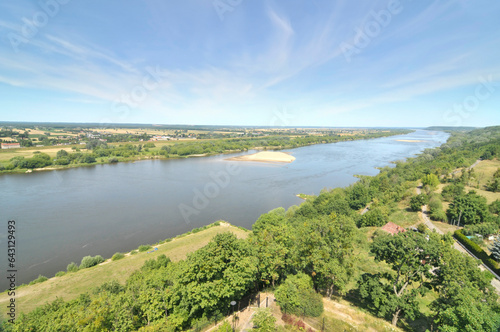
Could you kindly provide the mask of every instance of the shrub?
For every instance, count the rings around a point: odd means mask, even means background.
[[[47,280],[48,280],[48,278],[44,276],[40,275],[38,275],[40,276],[36,279],[30,282],[29,285],[31,285],[43,282]]]
[[[65,271],[60,271],[56,273],[55,276],[58,277],[64,276],[66,273]]]
[[[77,272],[79,269],[78,265],[76,263],[72,262],[73,263],[68,264],[67,268],[67,272]]]
[[[118,253],[116,253],[112,256],[111,260],[114,261],[121,259],[125,257],[126,256],[122,253],[116,252]]]
[[[410,209],[415,212],[420,211],[423,205],[427,204],[428,200],[427,196],[423,194],[418,194],[420,195],[413,196],[410,200]]]
[[[424,233],[426,232],[428,228],[424,223],[420,223],[419,225],[418,223],[417,229],[420,233]]]
[[[500,270],[498,264],[481,248],[477,244],[470,240],[463,234],[461,230],[454,231],[454,237],[460,242],[474,255],[478,258],[486,265],[496,273],[500,275]]]
[[[82,260],[79,269],[81,269],[88,268],[94,266],[103,262],[105,260],[99,255],[98,255],[94,257],[89,256],[85,256]]]
[[[278,287],[275,293],[276,299],[282,310],[288,313],[307,316],[317,317],[321,315],[323,311],[322,295],[316,293],[313,288],[312,279],[307,275],[303,273],[298,273],[300,274],[289,276],[284,283]]]
[[[456,197],[462,195],[464,192],[464,185],[460,183],[456,184],[451,184],[443,188],[443,189],[441,194],[446,201],[451,201]]]
[[[430,214],[431,219],[435,221],[447,222],[448,220],[448,218],[445,212],[441,209],[442,210],[432,210]]]
[[[114,157],[110,158],[108,160],[109,163],[118,163],[119,159],[118,161],[118,158]]]
[[[141,245],[138,247],[138,251],[141,252],[145,252],[151,249],[152,247],[149,245]]]
[[[276,331],[276,320],[269,310],[263,309],[261,309],[256,313],[252,319],[252,321],[256,327],[255,331],[264,332],[272,332]]]
[[[138,253],[138,251],[137,250],[133,250],[129,253],[132,255],[134,255]]]
[[[496,214],[500,214],[500,200],[497,199],[497,200],[493,202],[489,205],[489,209],[491,213]]]
[[[359,222],[359,227],[382,226],[386,224],[387,222],[387,216],[383,214],[383,212],[378,208],[373,208],[375,209],[370,210],[362,216]]]

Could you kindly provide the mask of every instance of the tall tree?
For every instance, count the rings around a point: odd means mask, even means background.
[[[455,332],[464,331],[485,332],[497,331],[500,326],[500,308],[497,302],[498,297],[490,283],[490,278],[486,272],[481,272],[478,267],[478,262],[471,258],[462,254],[455,250],[445,250],[443,253],[443,263],[437,273],[434,286],[439,295],[438,299],[431,303],[431,308],[435,313],[434,323],[439,331],[446,331]]]
[[[357,229],[353,220],[349,217],[332,214],[329,216],[323,216],[316,219],[312,219],[299,223],[296,228],[295,243],[293,250],[294,264],[298,271],[302,271],[312,277],[316,287],[325,291],[327,296],[331,296],[335,290],[343,292],[354,271],[354,260],[353,247],[354,239]]]
[[[371,250],[375,255],[375,261],[385,261],[394,272],[390,273],[372,275],[364,274],[359,284],[360,294],[377,313],[381,316],[392,315],[392,324],[396,326],[399,318],[405,316],[413,319],[418,311],[417,296],[424,294],[428,286],[427,282],[435,277],[430,271],[439,265],[441,252],[444,245],[449,246],[449,242],[443,242],[440,235],[432,234],[428,237],[423,234],[415,232],[407,232],[394,235],[381,235],[375,238]]]

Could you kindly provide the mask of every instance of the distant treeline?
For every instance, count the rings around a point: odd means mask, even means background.
[[[185,157],[191,155],[224,153],[230,151],[246,151],[253,148],[260,147],[272,149],[283,149],[323,143],[331,143],[343,141],[362,139],[369,139],[407,133],[410,131],[400,130],[395,130],[347,136],[334,135],[328,136],[302,136],[298,137],[278,136],[268,136],[263,138],[217,139],[208,141],[198,140],[190,142],[181,142],[170,145],[166,145],[159,149],[151,142],[136,145],[132,144],[117,145],[110,145],[98,139],[91,139],[85,146],[87,151],[83,152],[75,147],[75,152],[59,151],[55,158],[41,152],[30,158],[20,156],[14,157],[7,162],[0,164],[0,171],[8,172],[13,171],[20,171],[28,169],[42,168],[53,165],[65,166],[70,165],[86,165],[96,163],[112,163],[129,160],[142,156],[155,156],[166,158]],[[118,140],[123,139],[124,134],[114,137]]]

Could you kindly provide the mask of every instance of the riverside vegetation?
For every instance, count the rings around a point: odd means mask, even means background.
[[[448,234],[443,236],[419,226],[420,231],[400,233],[392,237],[376,229],[395,216],[410,215],[428,201],[436,215],[454,222],[457,211],[468,211],[460,214],[460,223],[467,226],[494,225],[497,232],[500,221],[497,210],[488,206],[474,193],[466,193],[455,188],[461,181],[451,174],[455,169],[470,166],[479,158],[498,158],[500,154],[500,126],[462,132],[453,132],[447,143],[390,167],[382,168],[376,177],[361,176],[358,182],[348,187],[322,191],[317,197],[311,197],[298,207],[294,206],[287,210],[279,208],[262,215],[255,223],[248,237],[239,239],[232,233],[218,234],[205,246],[188,255],[184,260],[174,261],[162,254],[155,260],[149,260],[124,282],[110,281],[69,301],[58,299],[19,316],[14,324],[3,323],[3,328],[8,331],[162,331],[199,330],[229,314],[231,301],[238,301],[264,288],[273,291],[282,310],[294,314],[316,316],[324,315],[322,297],[344,299],[372,314],[389,320],[392,324],[411,331],[496,331],[500,326],[500,308],[497,295],[490,283],[492,276],[479,270],[477,262],[452,248],[453,238]],[[299,331],[297,326],[276,326],[272,317],[262,313],[257,320],[269,330]],[[439,196],[432,189],[439,183],[455,186]],[[414,188],[421,181],[426,183],[422,196],[414,198]],[[453,203],[447,211],[439,203],[445,196]],[[370,203],[370,211],[362,216],[359,211]]]
[[[45,152],[47,148],[30,148],[32,152],[28,153],[27,149],[5,150],[0,151],[0,173],[24,173],[30,170],[48,168],[52,169],[85,166],[96,164],[103,164],[152,158],[158,159],[177,158],[183,158],[193,156],[210,155],[223,153],[248,151],[250,149],[268,149],[275,150],[293,148],[315,144],[320,144],[354,140],[376,138],[403,134],[411,132],[408,130],[372,130],[344,136],[328,130],[325,134],[316,135],[303,134],[297,135],[271,135],[263,137],[246,138],[205,139],[186,141],[139,142],[119,144],[106,142],[96,138],[89,139],[84,145],[74,145],[50,154]],[[30,156],[19,155],[21,152]]]

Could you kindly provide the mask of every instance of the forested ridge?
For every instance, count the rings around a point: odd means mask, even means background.
[[[322,191],[319,195],[287,210],[279,208],[262,215],[253,225],[251,235],[246,239],[238,239],[230,233],[219,234],[210,243],[179,262],[172,262],[165,255],[149,261],[123,284],[111,281],[70,301],[58,300],[40,307],[26,315],[19,315],[14,325],[4,321],[3,328],[8,331],[176,331],[201,328],[228,315],[231,301],[236,301],[265,288],[274,290],[279,306],[290,313],[305,313],[305,308],[312,308],[306,315],[317,316],[323,312],[317,296],[342,297],[372,313],[408,330],[413,329],[420,317],[435,331],[496,331],[500,326],[500,308],[497,295],[490,283],[491,276],[478,270],[478,263],[452,248],[453,238],[423,229],[402,233],[392,236],[379,231],[367,232],[369,228],[383,226],[390,212],[399,208],[398,203],[406,199],[418,208],[434,198],[431,188],[439,182],[457,186],[466,179],[452,176],[453,169],[471,166],[478,158],[491,159],[500,157],[500,126],[453,133],[447,143],[438,148],[427,150],[418,156],[381,169],[379,175],[372,177],[362,176],[358,182],[348,187]],[[500,221],[497,211],[482,206],[470,210],[470,218],[461,222],[467,226],[489,224],[498,228]],[[441,212],[453,219],[457,204],[467,204],[470,194],[456,189],[447,193],[451,202],[450,209]],[[370,268],[360,264],[359,255],[368,251],[374,260]],[[414,194],[415,185],[421,180],[427,188],[419,198]],[[432,303],[422,304],[419,300],[428,293],[433,293]],[[362,215],[358,212],[370,203],[370,212]]]

